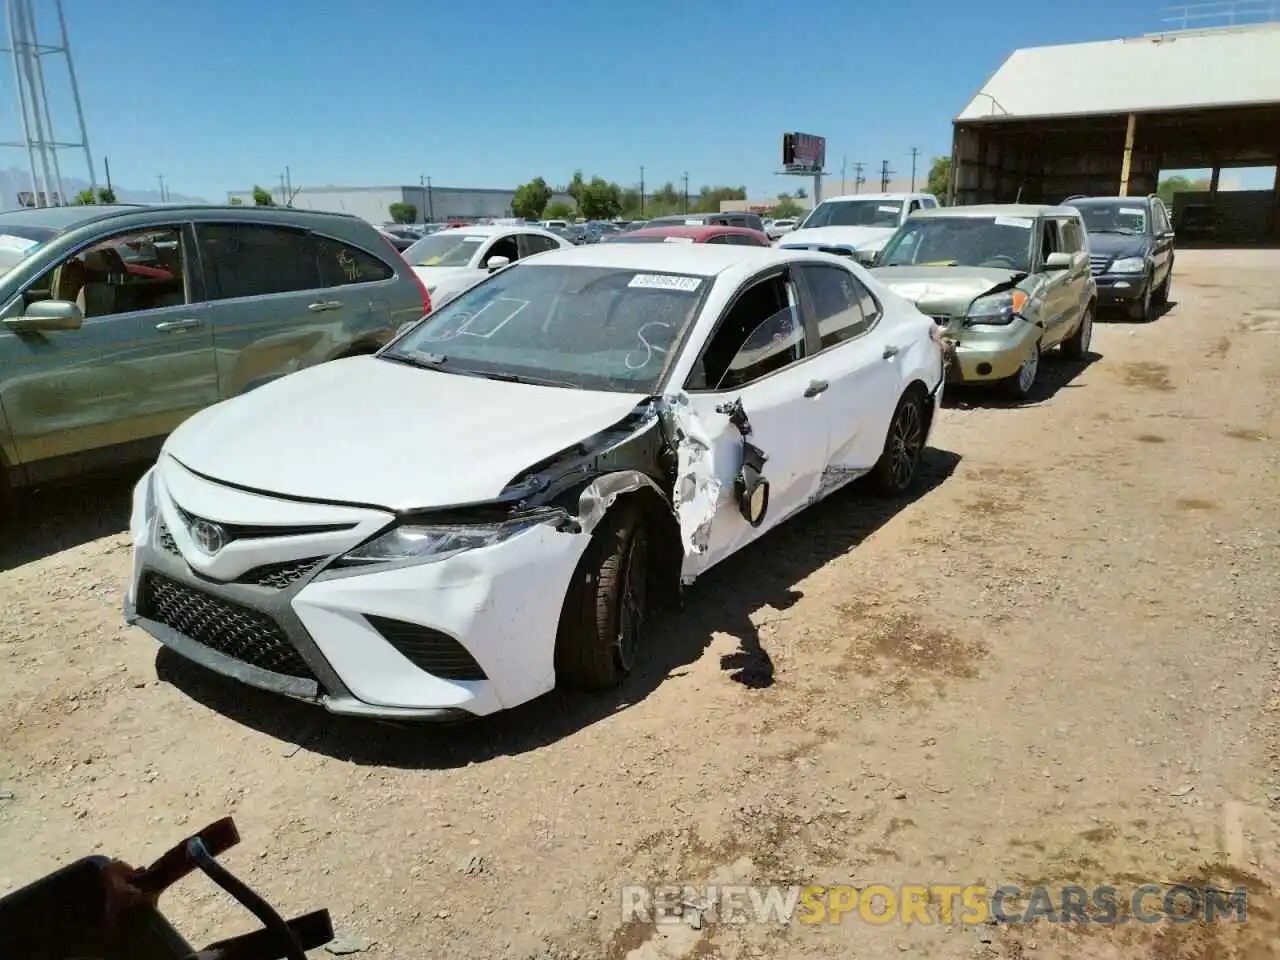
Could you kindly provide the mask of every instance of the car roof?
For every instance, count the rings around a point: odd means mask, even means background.
[[[704,240],[709,237],[723,235],[743,235],[755,238],[759,238],[760,232],[749,228],[726,225],[687,225],[674,224],[640,228],[628,233],[631,237],[656,236],[687,237],[696,240]]]
[[[821,203],[832,202],[842,202],[872,200],[888,200],[901,201],[914,198],[926,197],[932,195],[921,193],[858,193],[860,194],[845,195],[822,198]]]
[[[548,251],[522,263],[527,267],[565,265],[676,273],[709,277],[736,270],[744,275],[774,263],[787,263],[811,255],[811,251],[788,251],[770,247],[756,247],[732,245],[603,243]]]
[[[1146,204],[1159,197],[1145,196],[1081,196],[1072,198],[1063,202],[1063,206],[1073,206],[1078,203],[1085,203],[1097,201],[1102,202],[1116,202],[1134,204]]]
[[[959,217],[984,217],[1003,216],[1027,218],[1056,215],[1071,216],[1079,216],[1078,211],[1070,207],[1046,204],[981,204],[977,205],[933,208],[912,213],[912,218]]]
[[[436,236],[442,233],[462,233],[468,236],[482,237],[486,238],[511,233],[531,233],[541,235],[556,236],[543,227],[527,224],[502,224],[496,225],[488,224],[486,225],[462,225],[448,228],[428,236]]]

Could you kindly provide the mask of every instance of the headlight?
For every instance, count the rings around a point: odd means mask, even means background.
[[[967,313],[967,324],[1005,325],[1009,324],[1025,305],[1028,298],[1025,292],[1015,289],[980,297],[973,301]]]
[[[1118,273],[1143,273],[1146,269],[1146,261],[1144,257],[1127,257],[1129,258],[1118,259],[1113,262],[1109,272]]]
[[[377,538],[355,548],[339,559],[338,566],[406,561],[416,561],[421,563],[438,562],[467,551],[496,545],[534,525],[535,521],[513,521],[508,523],[453,525],[406,525],[395,527]]]

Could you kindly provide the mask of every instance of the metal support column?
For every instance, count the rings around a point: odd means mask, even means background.
[[[1119,190],[1119,196],[1129,196],[1129,191],[1132,161],[1132,155],[1135,141],[1136,125],[1136,114],[1132,113],[1128,116]]]

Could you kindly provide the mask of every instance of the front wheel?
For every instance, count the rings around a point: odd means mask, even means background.
[[[873,489],[882,496],[899,497],[908,491],[917,477],[926,439],[927,427],[925,404],[919,389],[911,388],[901,399],[891,421],[882,454],[871,473]]]
[[[1146,280],[1142,294],[1139,300],[1129,305],[1129,315],[1132,320],[1144,323],[1150,322],[1153,318],[1153,310],[1152,306],[1153,298],[1153,278]]]
[[[1163,307],[1168,304],[1170,296],[1172,276],[1172,264],[1170,264],[1166,274],[1165,278],[1157,292],[1155,297],[1157,304]]]
[[[634,504],[622,503],[609,513],[593,533],[592,539],[579,564],[567,594],[556,641],[556,676],[580,690],[599,691],[618,685],[631,672],[640,649],[649,612],[649,536],[640,510]]]
[[[1013,376],[1003,382],[1003,391],[1009,399],[1019,402],[1028,400],[1037,382],[1041,353],[1040,346],[1037,341],[1033,346],[1031,351],[1018,370]]]

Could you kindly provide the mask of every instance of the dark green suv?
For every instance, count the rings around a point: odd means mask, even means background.
[[[298,369],[337,358],[376,351],[403,324],[428,313],[425,289],[409,266],[371,224],[352,216],[283,208],[111,205],[28,209],[0,214],[0,493],[154,456],[163,438],[191,413]]]

